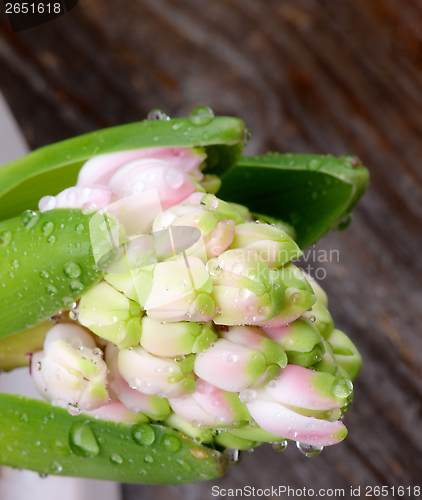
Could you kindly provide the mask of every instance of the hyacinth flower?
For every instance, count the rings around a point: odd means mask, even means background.
[[[185,483],[220,477],[230,463],[228,450],[246,450],[266,442],[281,450],[292,440],[309,457],[343,440],[348,433],[342,419],[352,400],[353,384],[363,360],[347,335],[334,327],[326,295],[319,284],[292,262],[331,227],[345,227],[344,220],[367,187],[368,171],[352,157],[271,154],[253,157],[241,157],[247,131],[238,118],[214,117],[210,109],[199,106],[187,118],[169,119],[164,113],[154,113],[142,122],[106,129],[45,147],[0,169],[0,371],[30,366],[31,380],[45,402],[0,393],[0,464],[34,470],[42,474],[61,474],[138,483]]]

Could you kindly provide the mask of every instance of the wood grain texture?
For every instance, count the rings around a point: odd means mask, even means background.
[[[311,261],[314,270],[323,266],[327,275],[323,283],[331,300],[330,307],[337,326],[349,334],[363,355],[365,368],[355,385],[355,404],[345,418],[350,433],[343,444],[326,449],[317,459],[306,459],[292,446],[281,455],[264,446],[244,456],[243,462],[214,484],[224,487],[287,485],[298,488],[345,488],[347,499],[350,487],[373,485],[404,486],[421,485],[422,455],[422,239],[422,5],[416,0],[196,0],[83,0],[70,14],[46,25],[13,36],[4,17],[0,17],[0,86],[32,148],[102,127],[143,119],[151,108],[160,107],[172,116],[183,116],[198,103],[211,106],[217,114],[243,117],[254,134],[246,152],[259,153],[269,150],[342,154],[348,152],[358,154],[371,171],[372,186],[355,211],[355,220],[346,232],[326,235],[313,250],[338,250],[340,258],[328,263]],[[125,498],[210,499],[212,482],[181,487],[124,487]]]

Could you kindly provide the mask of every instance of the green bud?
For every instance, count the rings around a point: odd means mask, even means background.
[[[334,357],[340,366],[345,370],[352,381],[357,377],[361,370],[362,366],[362,357],[350,339],[342,332],[340,330],[334,329],[327,339],[331,346],[332,346]]]
[[[101,282],[84,294],[80,301],[78,318],[80,323],[99,336],[117,345],[122,349],[139,344],[141,333],[141,322],[140,324],[141,313],[139,305],[129,299],[106,282]]]

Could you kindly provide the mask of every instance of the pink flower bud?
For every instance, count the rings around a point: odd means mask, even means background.
[[[209,295],[212,289],[212,281],[202,261],[196,257],[188,257],[186,260],[182,258],[158,263],[154,270],[151,291],[145,304],[148,316],[159,321],[173,322],[182,321],[210,321],[214,316],[214,303]]]
[[[175,413],[194,426],[198,426],[212,428],[222,428],[249,420],[250,416],[245,406],[240,400],[237,393],[227,392],[199,378],[196,383],[196,392],[180,398],[173,398],[169,399],[170,405]]]
[[[111,403],[107,404],[96,409],[91,411],[85,411],[83,412],[95,418],[118,423],[149,423],[149,418],[142,413],[135,413],[126,407],[121,401],[116,400]]]
[[[286,405],[315,410],[324,410],[343,407],[346,403],[347,397],[337,397],[333,392],[338,381],[336,377],[328,373],[314,371],[301,366],[289,364],[282,370],[280,374],[272,383],[265,386],[264,389],[269,395],[279,402]]]
[[[109,205],[117,200],[117,196],[111,188],[102,186],[81,187],[77,186],[68,188],[63,191],[56,196],[44,196],[39,202],[39,209],[42,213],[53,209],[64,208],[78,208],[76,209],[88,208],[94,210],[99,210]]]
[[[253,223],[248,223],[238,224],[235,229],[234,239],[231,245],[231,249],[241,248],[245,248],[256,251],[262,259],[267,262],[269,266],[279,267],[290,261],[299,257],[302,253],[298,246],[290,236],[280,229],[267,224]]]
[[[131,387],[145,394],[152,395],[157,395],[161,397],[178,397],[190,393],[195,391],[195,385],[192,372],[186,374],[182,372],[181,368],[177,362],[171,359],[151,355],[141,347],[136,347],[132,349],[124,349],[119,352],[117,366],[119,371],[122,376]]]
[[[57,324],[47,334],[44,345],[44,350],[32,358],[32,372],[35,384],[43,397],[50,401],[55,401],[59,404],[68,405],[66,404],[77,405],[84,410],[93,410],[108,403],[109,399],[107,388],[107,367],[102,357],[101,351],[96,349],[92,337],[81,327],[68,324]]]
[[[197,356],[195,360],[194,371],[198,377],[223,390],[233,392],[238,392],[247,388],[261,377],[265,373],[267,366],[264,356],[260,352],[247,348],[224,339],[218,339],[213,346]]]
[[[200,149],[178,147],[176,148],[155,148],[132,150],[95,156],[86,162],[79,173],[77,185],[82,187],[100,184],[107,185],[114,174],[122,167],[130,162],[146,159],[153,159],[165,162],[186,174],[196,172],[206,156]]]
[[[259,389],[254,400],[246,404],[247,407],[252,417],[259,426],[266,431],[285,438],[316,446],[327,446],[335,444],[343,440],[347,434],[347,430],[341,421],[330,421],[302,415],[292,410],[287,408],[270,397],[264,389]]]
[[[155,420],[162,420],[170,414],[170,408],[167,400],[163,398],[159,398],[155,395],[149,395],[131,387],[127,381],[123,378],[118,369],[118,359],[119,349],[110,343],[105,350],[105,354],[107,365],[110,371],[110,388],[115,394],[120,402],[124,404],[131,412],[136,413],[140,412]]]

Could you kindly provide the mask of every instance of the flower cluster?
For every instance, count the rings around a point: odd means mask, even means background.
[[[159,148],[105,155],[89,160],[81,170],[77,185],[53,197],[45,197],[39,202],[42,211],[63,207],[95,209],[115,215],[127,233],[116,259],[107,266],[103,280],[83,295],[79,302],[75,322],[58,322],[47,335],[43,351],[32,356],[32,371],[35,384],[45,397],[56,404],[70,405],[71,411],[86,411],[103,418],[128,422],[159,421],[199,440],[233,448],[246,449],[263,442],[279,443],[287,439],[315,447],[322,447],[340,442],[348,434],[341,418],[351,402],[354,379],[360,370],[361,358],[355,347],[343,332],[335,329],[328,307],[326,295],[318,283],[292,263],[302,253],[292,237],[278,226],[257,222],[245,207],[225,202],[204,190],[201,168],[205,155],[203,151],[186,148]],[[141,203],[128,217],[124,200],[133,198]],[[155,205],[151,209],[144,201],[155,198]]]

